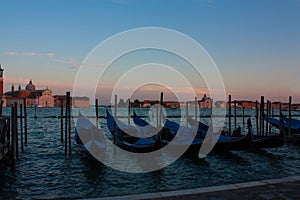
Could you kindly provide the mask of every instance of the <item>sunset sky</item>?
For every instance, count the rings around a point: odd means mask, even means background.
[[[51,88],[54,94],[64,94],[66,90],[72,90],[74,79],[80,65],[91,50],[104,40],[113,35],[129,29],[144,27],[161,27],[176,30],[194,39],[206,49],[218,67],[223,78],[227,94],[232,94],[234,99],[247,99],[252,100],[259,99],[261,95],[274,101],[287,101],[289,95],[293,96],[293,102],[300,102],[300,0],[235,0],[171,0],[164,1],[158,0],[127,0],[76,0],[72,1],[54,0],[26,0],[22,1],[6,0],[1,0],[0,23],[0,63],[4,69],[5,91],[10,90],[13,83],[16,89],[20,83],[23,89],[31,78],[38,88]],[[201,91],[206,91],[204,86]]]

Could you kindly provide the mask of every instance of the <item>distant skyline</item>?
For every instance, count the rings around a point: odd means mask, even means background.
[[[210,55],[218,67],[223,78],[227,94],[231,94],[233,99],[255,100],[262,96],[273,101],[288,101],[288,96],[293,96],[293,103],[300,103],[300,57],[300,0],[230,0],[226,1],[216,0],[183,0],[166,1],[154,0],[148,1],[132,0],[128,1],[122,0],[81,0],[69,1],[47,0],[42,1],[34,0],[17,1],[13,0],[1,0],[0,22],[1,26],[0,37],[0,63],[4,69],[4,75],[5,91],[10,90],[13,83],[16,89],[20,83],[23,89],[31,79],[37,88],[51,88],[54,94],[63,94],[68,90],[72,91],[73,84],[78,68],[88,54],[102,41],[115,34],[130,29],[144,27],[161,27],[175,30],[187,35],[202,45]],[[198,97],[207,92],[205,86],[197,88],[199,92]],[[100,100],[108,97],[99,96]]]

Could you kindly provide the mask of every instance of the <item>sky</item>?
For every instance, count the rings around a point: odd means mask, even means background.
[[[72,91],[75,78],[83,61],[97,45],[112,36],[121,32],[136,28],[149,27],[161,27],[177,31],[188,36],[200,44],[210,56],[220,71],[225,87],[227,95],[231,94],[233,99],[259,100],[262,95],[273,101],[288,101],[288,96],[293,96],[293,103],[300,103],[300,41],[300,0],[180,0],[127,0],[76,0],[72,1],[56,0],[25,0],[21,1],[9,0],[1,0],[0,23],[0,63],[4,69],[5,91],[9,91],[13,83],[16,89],[20,83],[22,89],[31,79],[38,89],[49,87],[56,94],[63,94],[68,90]],[[198,96],[200,97],[207,92],[205,83],[199,79]],[[188,74],[193,72],[179,60],[177,63],[166,63],[180,66]],[[129,66],[139,57],[134,55],[130,61],[130,56],[118,66],[125,64]],[[100,100],[109,98],[108,93],[98,91]],[[114,72],[106,76],[113,79]],[[114,86],[107,83],[104,87],[109,88]],[[166,75],[166,79],[173,78]]]

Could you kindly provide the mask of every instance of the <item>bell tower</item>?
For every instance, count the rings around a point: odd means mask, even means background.
[[[4,86],[3,83],[3,74],[4,68],[3,70],[0,63],[0,97],[2,97],[3,93]]]

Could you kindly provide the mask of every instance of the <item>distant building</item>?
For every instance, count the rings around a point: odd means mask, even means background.
[[[89,98],[87,97],[73,97],[72,99],[73,107],[85,108],[89,108],[90,107]]]
[[[66,108],[66,95],[55,95],[53,96],[54,98],[54,107],[61,107],[62,103],[64,108],[65,106]],[[70,104],[71,102],[71,108],[72,106],[72,96],[70,100],[71,100]]]
[[[181,108],[186,108],[186,102],[179,102],[180,109]]]
[[[22,90],[21,85],[19,85],[17,90],[15,90],[15,86],[13,85],[11,86],[11,90],[4,93],[3,92],[4,85],[3,74],[4,68],[3,70],[0,64],[0,100],[2,100],[4,108],[6,106],[10,106],[16,102],[19,106],[20,104],[24,104],[24,100],[25,98],[25,103],[27,107],[32,107],[36,106],[41,107],[59,107],[61,106],[61,102],[63,102],[65,108],[66,99],[66,95],[58,95],[52,96],[52,92],[48,87],[45,89],[37,90],[31,79],[29,82]],[[74,97],[72,103],[72,96],[71,99],[71,107],[73,102],[75,108],[76,107],[90,107],[89,101],[89,97]]]
[[[199,107],[202,108],[211,108],[212,106],[212,99],[205,94],[204,95],[202,98],[198,103],[199,103]]]
[[[186,102],[189,109],[190,108],[195,108],[195,107],[199,108],[199,104],[200,105],[198,100],[196,104],[195,101],[188,101]],[[187,105],[183,106],[186,107],[186,106]]]
[[[216,101],[215,103],[215,107],[218,108],[226,108],[226,101]]]
[[[87,97],[71,97],[70,101],[71,105],[71,107],[84,108],[89,108],[90,106],[89,98]],[[66,95],[54,95],[54,107],[61,107],[62,102],[63,103],[63,107],[66,107]]]
[[[256,102],[243,100],[237,100],[239,101],[232,101],[231,103],[231,107],[234,107],[235,105],[234,106],[235,102],[236,102],[236,107],[239,108],[249,108],[254,109],[256,106]]]
[[[180,108],[180,103],[176,101],[166,101],[168,102],[164,102],[163,104],[166,108],[170,108],[175,109],[176,108]]]
[[[146,102],[144,101],[142,105],[143,108],[150,108],[152,104],[150,102]]]
[[[54,107],[54,99],[52,96],[52,91],[48,88],[40,90],[36,90],[36,89],[35,85],[31,82],[33,81],[31,79],[28,84],[24,87],[26,88],[22,90],[20,84],[17,91],[14,89],[14,85],[11,86],[11,91],[9,91],[4,94],[6,101],[6,105],[9,106],[15,103],[15,102],[19,105],[24,103],[24,99],[26,99],[26,106],[29,107],[33,107],[36,105],[39,107]]]
[[[143,100],[145,101],[141,102],[143,108],[149,108],[154,105],[159,103],[159,101],[157,100]]]

